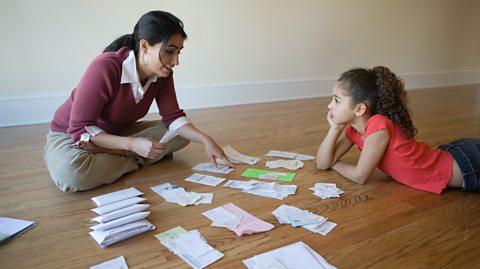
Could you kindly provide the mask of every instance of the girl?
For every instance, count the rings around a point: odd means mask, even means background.
[[[417,130],[413,124],[406,102],[406,94],[403,81],[386,67],[379,66],[372,69],[356,68],[343,73],[335,84],[333,91],[333,99],[328,106],[329,111],[327,117],[330,128],[317,152],[316,167],[321,170],[331,168],[350,180],[364,185],[377,167],[399,182],[416,189],[440,194],[445,187],[461,188],[466,191],[480,191],[480,139],[464,139],[452,142],[437,149],[433,149],[426,144],[415,140]],[[361,152],[357,165],[348,164],[338,160],[352,147],[354,143]]]
[[[183,23],[172,14],[161,11],[152,11],[143,15],[135,26],[132,34],[125,35],[114,41],[90,64],[78,85],[69,98],[58,108],[50,125],[50,131],[47,135],[44,158],[52,179],[62,191],[79,191],[88,190],[104,184],[112,183],[126,173],[156,162],[182,148],[192,141],[204,144],[206,153],[212,163],[216,166],[215,157],[231,165],[221,148],[210,137],[193,126],[177,103],[173,79],[173,67],[179,64],[179,55],[187,36],[183,28]],[[154,99],[162,116],[161,121],[137,121],[147,114]],[[175,132],[179,135],[167,143],[159,143],[160,138],[168,131]]]

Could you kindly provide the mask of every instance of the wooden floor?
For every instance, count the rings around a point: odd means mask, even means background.
[[[404,187],[378,171],[366,185],[353,184],[333,171],[316,171],[312,161],[307,161],[305,167],[299,170],[293,183],[298,185],[297,193],[281,201],[252,195],[221,186],[211,187],[187,182],[182,180],[193,173],[191,167],[207,160],[201,145],[192,144],[169,159],[127,175],[114,183],[91,191],[78,193],[61,193],[51,181],[42,159],[44,136],[48,128],[46,124],[20,127],[0,128],[0,216],[4,216],[36,221],[36,227],[0,246],[0,268],[85,268],[124,254],[130,268],[189,268],[183,261],[160,244],[154,235],[180,225],[188,230],[198,229],[208,242],[226,256],[207,268],[243,268],[242,260],[291,243],[303,241],[338,268],[480,268],[480,194],[448,189],[440,196]],[[329,97],[300,100],[187,111],[191,119],[198,127],[211,135],[223,146],[229,144],[242,153],[263,158],[254,168],[265,169],[265,161],[274,159],[263,155],[270,150],[281,150],[313,155],[327,130],[326,114]],[[435,147],[459,137],[480,137],[480,85],[408,91],[410,102],[420,139]],[[96,215],[89,209],[94,208],[91,197],[122,189],[133,186],[144,192],[152,212],[148,219],[156,226],[156,230],[145,233],[103,249],[88,235],[91,218]],[[274,225],[274,229],[268,232],[239,237],[227,229],[210,227],[211,221],[200,214],[207,210],[230,202]],[[279,224],[271,212],[282,204],[293,205],[326,217],[339,225],[327,236],[311,233],[305,229]],[[149,188],[163,182],[178,183],[190,191],[215,193],[213,204],[183,207],[166,202]],[[333,182],[346,192],[340,198],[320,200],[307,189],[317,182]],[[249,165],[238,165],[235,171],[226,176],[230,179],[243,179],[239,176]],[[358,154],[354,148],[344,159],[354,161]]]

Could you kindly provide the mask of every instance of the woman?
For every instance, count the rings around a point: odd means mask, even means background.
[[[172,14],[161,11],[152,11],[143,15],[135,26],[132,34],[125,35],[112,42],[103,52],[92,61],[79,83],[70,96],[57,110],[50,124],[50,131],[47,135],[44,158],[51,177],[57,186],[63,191],[79,191],[88,190],[104,184],[112,183],[124,174],[138,169],[142,166],[152,164],[184,147],[191,141],[202,143],[211,162],[216,166],[216,157],[231,165],[221,148],[210,137],[193,126],[179,107],[175,92],[172,69],[179,64],[179,55],[187,36],[183,29],[183,23]],[[161,121],[137,121],[147,114],[154,99],[161,115]],[[158,142],[167,131],[179,134],[166,144]]]

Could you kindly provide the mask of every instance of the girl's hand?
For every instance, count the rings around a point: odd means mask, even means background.
[[[335,129],[340,131],[344,129],[346,125],[347,124],[339,124],[334,122],[332,114],[330,110],[327,115],[327,120],[329,124],[331,129]]]
[[[146,158],[153,159],[158,157],[162,155],[164,151],[164,144],[157,141],[151,138],[141,137],[132,137],[132,142],[130,148],[130,150],[141,156]]]
[[[220,159],[225,162],[228,166],[233,167],[235,166],[229,161],[224,152],[212,139],[208,139],[204,144],[205,148],[205,151],[212,164],[217,168],[217,164],[216,159]]]

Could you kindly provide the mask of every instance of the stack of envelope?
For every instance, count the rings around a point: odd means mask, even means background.
[[[275,182],[263,182],[255,180],[246,181],[232,180],[228,180],[223,186],[231,188],[240,189],[244,192],[256,195],[282,200],[289,195],[295,194],[297,187],[296,185],[282,185]]]
[[[238,207],[234,203],[229,203],[219,207],[201,213],[212,221],[211,226],[218,227],[224,227],[234,232],[239,236],[246,234],[250,234],[268,231],[275,227],[271,224],[259,219]]]
[[[150,188],[164,198],[167,202],[174,203],[184,206],[191,205],[208,204],[212,203],[214,194],[212,193],[205,193],[187,192],[185,189],[178,185],[173,185],[167,182]]]
[[[147,199],[137,196],[144,195],[134,187],[91,198],[98,207],[91,210],[99,215],[91,220],[99,224],[89,227],[93,230],[89,233],[102,248],[112,244],[147,231],[155,229],[155,226],[145,219],[151,213],[148,211],[143,211],[150,206],[147,204],[140,204]]]
[[[313,188],[308,188],[313,191],[314,191],[314,195],[323,199],[326,199],[336,197],[340,197],[340,195],[344,193],[344,191],[338,188],[337,188],[335,183],[316,183]]]
[[[325,237],[337,224],[326,220],[327,218],[312,213],[307,210],[302,210],[296,207],[286,205],[282,205],[272,212],[272,213],[277,219],[281,224],[290,224],[294,227],[302,227],[315,233],[323,234]]]
[[[225,255],[208,244],[198,230],[188,231],[179,226],[154,236],[173,253],[177,255],[193,268],[196,269],[202,269],[223,257]]]

